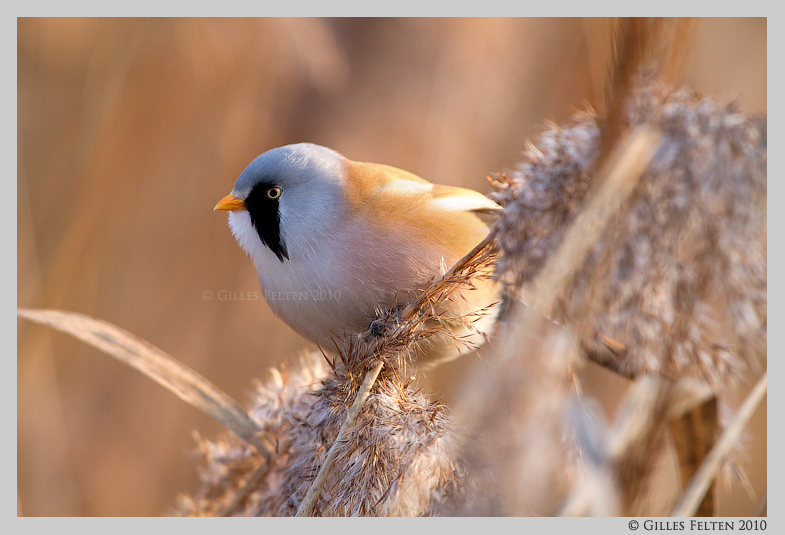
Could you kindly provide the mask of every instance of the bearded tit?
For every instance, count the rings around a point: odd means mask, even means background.
[[[239,245],[251,258],[257,270],[261,290],[273,312],[299,334],[327,350],[339,339],[367,331],[380,312],[414,301],[423,289],[481,242],[489,234],[488,217],[501,207],[483,195],[468,189],[433,184],[413,174],[387,165],[355,162],[328,148],[303,142],[274,149],[260,155],[241,173],[230,194],[219,201],[214,210],[229,210],[228,224]],[[459,318],[484,309],[492,310],[501,297],[495,282],[480,279],[473,288],[462,289],[445,304],[447,317]],[[456,356],[467,349],[444,335],[418,347],[417,365],[421,370]],[[463,323],[453,325],[454,336],[465,336],[475,343],[481,342],[482,332],[489,330],[494,318],[492,311],[474,324],[471,330]]]

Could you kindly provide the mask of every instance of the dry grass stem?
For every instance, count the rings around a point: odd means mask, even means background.
[[[612,19],[609,35],[612,49],[597,110],[601,132],[597,163],[600,167],[629,126],[626,108],[634,93],[639,87],[639,76],[643,67],[654,70],[654,75],[661,84],[672,87],[684,69],[695,32],[696,20],[687,18],[626,17]]]
[[[19,316],[51,327],[71,335],[113,356],[151,378],[194,407],[206,413],[253,447],[269,462],[271,458],[271,449],[260,437],[260,428],[237,403],[203,377],[145,341],[130,333],[107,322],[71,312],[51,310],[20,309],[16,310]]]
[[[324,461],[321,466],[318,473],[295,515],[299,517],[308,517],[312,514],[319,494],[333,466],[338,453],[337,443],[345,441],[347,431],[354,422],[363,403],[367,398],[383,366],[383,361],[378,364],[368,371],[354,401],[338,434]]]
[[[767,372],[758,381],[734,416],[732,421],[726,427],[716,444],[711,450],[697,473],[686,490],[684,495],[673,510],[670,516],[677,517],[685,517],[694,515],[712,481],[715,479],[717,472],[725,459],[738,442],[740,436],[755,410],[767,392]]]
[[[606,516],[610,510],[612,515],[638,516],[651,514],[645,501],[655,468],[655,460],[664,446],[669,421],[679,417],[686,411],[701,404],[713,395],[706,385],[690,379],[676,382],[656,374],[650,374],[639,378],[633,383],[613,426],[608,429],[597,428],[597,424],[586,422],[581,413],[573,413],[573,426],[577,433],[577,446],[584,454],[584,478],[575,484],[558,512],[558,516],[577,516],[587,514]],[[617,509],[613,509],[614,495],[618,498]]]
[[[564,418],[573,400],[573,386],[571,373],[577,354],[574,338],[557,326],[550,326],[517,350],[515,357],[502,360],[502,355],[490,356],[487,363],[477,362],[461,392],[461,399],[455,410],[458,428],[467,435],[461,454],[477,488],[472,501],[464,508],[452,514],[475,516],[523,516],[551,514],[568,490],[569,477],[563,477],[575,466]],[[505,325],[501,336],[513,336],[519,324]]]
[[[719,432],[718,404],[716,397],[712,398],[688,411],[683,415],[673,420],[671,424],[671,433],[678,462],[680,478],[682,488],[688,486],[695,476],[710,450],[715,445]],[[696,511],[696,516],[706,517],[715,516],[716,506],[716,486],[713,482]]]
[[[520,349],[529,347],[547,328],[547,320],[556,299],[564,290],[588,252],[605,228],[610,217],[616,213],[648,164],[657,146],[658,134],[648,128],[640,128],[623,140],[608,159],[607,167],[601,171],[602,186],[592,197],[584,211],[580,213],[568,231],[559,249],[548,261],[532,284],[532,290],[525,307],[517,307],[507,329],[498,352],[500,362],[515,358],[525,358]],[[473,391],[486,392],[494,390],[496,384],[507,372],[503,365],[494,373],[486,373],[475,379]],[[476,409],[483,407],[482,403],[470,401],[462,413],[466,429],[473,429],[482,418]],[[495,239],[499,239],[497,227]],[[488,384],[482,384],[483,378]]]

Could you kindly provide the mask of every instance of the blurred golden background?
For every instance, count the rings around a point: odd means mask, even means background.
[[[560,123],[594,99],[607,46],[606,21],[598,19],[385,19],[120,19],[18,19],[18,236],[18,307],[65,309],[104,319],[138,335],[199,372],[245,406],[256,378],[265,379],[267,368],[293,362],[307,343],[274,317],[258,292],[257,273],[231,236],[224,213],[212,213],[212,206],[231,189],[237,176],[258,153],[283,144],[308,141],[332,147],[352,159],[395,165],[432,181],[490,191],[485,175],[514,165],[526,140],[534,139],[549,119]],[[211,437],[222,430],[217,424],[137,372],[89,346],[39,325],[19,320],[17,367],[17,513],[27,516],[127,516],[168,514],[178,493],[194,492],[199,480],[192,431]],[[708,19],[700,21],[684,83],[723,102],[737,97],[743,111],[766,113],[766,19]],[[721,495],[721,515],[751,515],[766,486],[766,404],[757,412],[743,458],[755,496],[736,484]],[[603,370],[586,370],[587,390],[611,412],[626,383]],[[460,362],[443,366],[430,387],[449,403],[451,385],[462,379]]]

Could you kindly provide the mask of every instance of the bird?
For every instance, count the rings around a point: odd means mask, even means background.
[[[275,315],[306,339],[324,349],[335,347],[336,342],[367,331],[379,314],[413,302],[428,284],[443,274],[489,235],[490,225],[500,206],[479,192],[465,188],[434,184],[409,172],[388,165],[353,161],[329,148],[310,143],[297,143],[268,150],[254,159],[240,175],[230,193],[215,205],[214,210],[227,211],[230,231],[255,266],[263,296]],[[417,349],[418,368],[427,369],[454,358],[484,341],[493,323],[500,294],[498,284],[488,278],[459,291],[445,305],[444,318],[458,318],[483,310],[487,312],[469,329],[463,321],[451,322],[452,335],[435,337]],[[455,336],[467,338],[470,344],[455,344]]]

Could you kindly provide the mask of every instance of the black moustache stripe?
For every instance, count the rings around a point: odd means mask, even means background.
[[[271,183],[258,183],[251,191],[245,200],[246,208],[253,224],[261,240],[278,258],[282,262],[289,259],[286,247],[281,238],[280,229],[280,216],[278,199],[270,199],[266,193],[269,188],[275,185]]]

